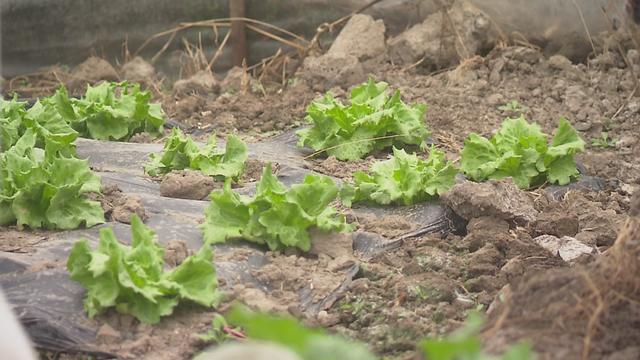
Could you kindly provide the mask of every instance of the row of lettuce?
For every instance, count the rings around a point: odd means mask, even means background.
[[[419,156],[430,134],[424,124],[425,106],[408,106],[401,99],[398,91],[389,96],[386,84],[370,81],[352,91],[350,104],[346,105],[328,94],[308,107],[309,128],[299,131],[299,144],[345,161],[355,160],[384,149],[393,148],[391,159],[374,163],[368,172],[355,172],[352,182],[339,186],[329,177],[310,174],[303,181],[288,188],[274,176],[270,163],[265,166],[253,196],[242,195],[231,188],[243,173],[248,154],[246,145],[234,135],[227,137],[224,149],[218,147],[214,135],[203,147],[175,128],[167,139],[162,154],[154,154],[144,169],[150,176],[161,176],[174,170],[194,169],[225,183],[223,188],[212,192],[202,228],[206,245],[176,267],[167,271],[163,258],[164,249],[156,243],[155,234],[136,217],[132,218],[132,242],[130,247],[117,241],[111,229],[101,228],[98,249],[92,250],[85,239],[74,245],[67,264],[72,278],[86,287],[85,309],[91,317],[111,307],[149,323],[157,323],[162,316],[169,315],[181,300],[189,300],[205,306],[216,306],[221,300],[209,245],[240,238],[268,246],[272,250],[282,250],[293,246],[307,252],[311,245],[309,230],[315,228],[324,231],[350,231],[353,227],[333,205],[338,198],[347,206],[359,202],[408,205],[432,199],[452,188],[459,172],[476,181],[512,177],[519,187],[528,188],[546,183],[566,184],[579,175],[573,156],[584,148],[584,143],[566,120],[562,119],[550,143],[537,125],[528,123],[522,118],[506,120],[499,131],[489,139],[472,133],[460,154],[460,169],[445,159],[445,154],[431,145],[427,159]],[[71,229],[84,225],[90,227],[105,221],[100,203],[89,199],[88,193],[100,193],[100,178],[92,172],[86,160],[78,159],[74,143],[78,137],[125,141],[141,131],[157,136],[163,133],[164,116],[159,105],[149,103],[151,95],[128,83],[105,83],[89,88],[81,99],[70,98],[63,87],[52,97],[42,99],[30,107],[16,100],[0,102],[0,225],[15,224],[32,228]]]
[[[313,126],[298,132],[300,146],[308,146],[345,161],[362,158],[376,151],[392,147],[393,153],[390,159],[374,162],[368,172],[358,171],[353,174],[353,181],[343,183],[340,187],[328,176],[308,174],[302,182],[287,188],[272,173],[271,164],[266,164],[253,196],[243,195],[233,190],[231,185],[242,173],[247,154],[246,146],[234,136],[227,137],[226,151],[216,149],[214,136],[203,149],[176,128],[166,142],[163,154],[154,156],[146,168],[147,173],[154,176],[186,168],[198,170],[225,182],[225,186],[210,193],[211,203],[206,210],[203,228],[205,242],[211,244],[239,238],[267,245],[272,251],[295,247],[307,252],[310,247],[309,228],[315,228],[325,231],[350,231],[353,227],[332,205],[339,200],[349,208],[354,203],[372,203],[384,205],[409,205],[434,199],[451,188],[460,172],[475,181],[511,177],[518,186],[524,189],[548,183],[566,185],[579,175],[573,155],[584,149],[584,142],[566,119],[561,119],[551,142],[538,125],[529,123],[523,118],[507,119],[492,137],[486,138],[474,133],[467,138],[460,154],[460,168],[445,158],[445,153],[430,145],[427,158],[418,155],[429,135],[423,121],[425,106],[410,107],[400,100],[399,91],[389,97],[385,83],[370,82],[352,90],[350,105],[344,105],[329,94],[309,106],[307,119]]]
[[[424,105],[409,106],[401,100],[399,90],[390,96],[385,82],[375,83],[372,79],[351,91],[351,102],[347,106],[329,94],[311,104],[307,110],[307,120],[312,126],[298,132],[299,144],[345,161],[359,159],[379,150],[393,148],[393,157],[374,163],[368,172],[359,171],[353,174],[353,182],[344,184],[339,191],[329,178],[310,175],[300,186],[312,187],[327,194],[319,204],[330,204],[338,195],[348,207],[355,202],[409,205],[434,198],[453,187],[458,172],[475,181],[511,177],[518,186],[524,189],[547,183],[566,185],[578,176],[574,155],[584,149],[584,142],[566,120],[562,118],[550,144],[540,127],[521,118],[505,120],[498,132],[489,139],[474,133],[469,135],[460,154],[460,169],[445,159],[445,154],[431,145],[427,159],[405,151],[425,149],[429,133],[423,121],[426,110]],[[41,99],[28,109],[24,102],[0,100],[0,225],[16,223],[21,226],[67,229],[84,225],[91,226],[102,221],[96,203],[86,200],[83,194],[99,190],[99,181],[91,173],[86,162],[77,159],[74,142],[77,137],[111,140],[127,140],[141,131],[156,136],[163,133],[164,116],[159,105],[150,103],[151,94],[127,83],[104,83],[88,89],[82,99],[70,98],[62,87],[52,97]],[[151,176],[159,176],[175,170],[194,169],[221,181],[234,182],[241,176],[248,156],[246,145],[234,135],[229,136],[224,150],[217,148],[215,135],[202,147],[175,128],[166,141],[163,153],[153,155],[144,170]],[[279,215],[301,210],[292,208],[292,194],[285,203],[270,196],[284,191],[280,188],[270,189],[265,185],[253,200],[232,194],[229,185],[211,195],[213,202],[223,206],[242,207],[269,210],[282,203]],[[226,219],[233,223],[242,222],[249,229],[220,229],[231,234],[242,232],[245,237],[258,238],[265,230],[238,219]],[[345,230],[345,225],[323,224],[326,215],[315,221],[317,209],[307,209],[303,222]],[[317,201],[299,195],[295,201],[303,211],[308,206],[301,203]],[[70,169],[71,176],[60,176],[60,167]],[[265,178],[261,184],[276,184],[277,180]],[[66,211],[58,211],[61,204],[71,207]],[[269,222],[270,213],[258,223]],[[221,235],[212,235],[207,238],[219,240]],[[271,207],[260,206],[266,201]]]
[[[217,147],[215,135],[202,147],[176,128],[166,140],[163,153],[153,155],[144,170],[151,176],[161,176],[174,170],[194,169],[225,183],[223,188],[212,191],[202,227],[206,246],[240,238],[264,245],[275,251],[293,247],[306,251],[311,247],[310,229],[314,228],[327,232],[345,232],[354,228],[334,206],[339,198],[346,207],[355,202],[408,205],[434,198],[451,189],[460,170],[473,180],[512,178],[523,189],[543,182],[566,184],[578,175],[573,155],[583,149],[584,143],[566,120],[562,119],[550,143],[537,125],[528,123],[522,118],[506,120],[499,131],[489,139],[473,134],[468,137],[460,156],[461,170],[445,158],[445,153],[432,146],[426,159],[404,150],[424,145],[429,134],[423,122],[425,106],[406,106],[397,91],[390,97],[386,90],[387,84],[371,81],[352,90],[350,105],[344,105],[329,94],[309,106],[307,119],[313,126],[298,132],[300,145],[322,150],[342,160],[361,158],[375,151],[393,147],[393,156],[387,160],[375,162],[368,172],[355,172],[352,183],[345,183],[340,187],[328,176],[308,174],[303,181],[288,188],[274,176],[270,164],[265,165],[253,196],[242,195],[231,188],[242,174],[248,157],[247,146],[234,135],[227,137],[224,149]],[[100,178],[92,172],[86,160],[77,159],[74,141],[80,136],[124,141],[140,131],[160,135],[163,131],[164,116],[158,105],[149,103],[150,94],[126,83],[104,83],[87,89],[85,96],[79,99],[70,98],[62,87],[54,96],[40,100],[31,107],[17,101],[2,101],[0,113],[1,134],[0,173],[0,225],[15,224],[32,228],[69,229],[103,223],[105,219],[99,203],[88,198],[88,193],[100,193]],[[85,272],[97,269],[95,265],[86,265]],[[84,258],[93,257],[84,247]]]
[[[418,146],[424,148],[430,133],[424,122],[426,105],[409,106],[402,101],[398,89],[390,97],[386,83],[370,79],[367,83],[353,89],[350,95],[350,104],[346,105],[329,94],[314,102],[308,107],[306,121],[313,126],[298,132],[300,146],[306,146],[344,161],[360,159],[378,150],[394,147]],[[550,144],[538,125],[528,123],[522,116],[516,119],[507,119],[497,133],[489,139],[474,133],[469,135],[460,154],[460,171],[473,181],[511,177],[518,186],[525,189],[547,183],[566,184],[579,175],[573,156],[584,149],[584,142],[566,119],[562,118]],[[445,169],[442,153],[431,148],[432,155],[426,164],[413,161],[399,160],[396,170],[399,176],[404,171],[405,178],[415,176],[421,172],[413,170],[431,166],[437,169]],[[445,178],[450,178],[451,171],[447,169]],[[432,177],[431,172],[420,177]],[[365,178],[361,174],[355,177]],[[441,172],[435,171],[436,177]]]

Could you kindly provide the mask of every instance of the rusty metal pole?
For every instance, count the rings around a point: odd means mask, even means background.
[[[233,20],[235,21],[231,21],[231,33],[230,38],[232,46],[232,58],[234,66],[242,66],[244,59],[248,59],[248,52],[245,25],[244,21]],[[240,18],[245,17],[245,0],[229,0],[230,16],[232,18]]]

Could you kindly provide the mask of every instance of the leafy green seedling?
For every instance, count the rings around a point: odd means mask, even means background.
[[[328,176],[307,175],[302,183],[293,185],[288,190],[272,173],[270,162],[265,167],[256,188],[256,194],[252,197],[244,196],[234,192],[228,180],[223,188],[210,193],[211,204],[205,209],[204,239],[207,244],[220,243],[232,238],[241,238],[261,244],[267,244],[271,250],[280,250],[290,247],[296,247],[304,251],[309,251],[311,246],[310,229],[316,228],[322,231],[349,231],[352,227],[346,223],[345,218],[329,205],[338,196],[338,187]]]
[[[430,296],[429,295],[428,291],[421,285],[417,285],[411,288],[415,296],[424,301],[425,300],[429,299]]]
[[[145,172],[152,176],[164,175],[174,170],[192,169],[200,171],[206,175],[219,178],[223,180],[228,178],[235,179],[242,174],[248,156],[246,144],[235,135],[227,136],[225,150],[218,149],[215,135],[210,136],[206,145],[201,148],[193,141],[191,137],[182,133],[178,128],[174,128],[170,136],[165,140],[163,154],[151,154],[149,163],[145,165]]]
[[[394,145],[398,147],[405,145],[423,145],[429,134],[423,120],[426,110],[426,105],[408,106],[401,99],[399,90],[390,97],[387,93],[388,84],[383,82],[376,83],[370,78],[368,83],[354,88],[351,93],[351,104],[345,105],[328,93],[322,99],[312,102],[307,109],[307,115],[305,119],[312,127],[298,131],[299,141],[298,146],[308,146],[317,151],[325,151],[330,156],[334,156],[339,160],[357,160],[377,150],[388,148]]]
[[[502,106],[498,107],[498,109],[502,111],[521,112],[522,109],[521,106],[517,100],[513,100]]]
[[[424,340],[418,345],[424,356],[425,360],[533,360],[534,356],[531,351],[529,345],[525,343],[509,347],[502,356],[496,356],[488,355],[482,351],[482,344],[477,336],[481,329],[483,322],[482,316],[479,313],[471,312],[464,326],[451,334],[441,339],[430,339]]]
[[[111,228],[100,228],[100,238],[97,250],[91,250],[88,240],[80,240],[75,243],[68,258],[67,266],[71,279],[78,282],[88,290],[83,305],[90,318],[110,308],[115,308],[118,312],[131,315],[143,322],[152,324],[159,322],[161,317],[171,314],[180,301],[189,300],[207,307],[216,306],[221,300],[211,248],[205,245],[194,255],[188,257],[178,266],[170,270],[165,270],[164,251],[155,241],[155,232],[144,225],[138,216],[133,215],[131,219],[132,242],[130,247],[118,242]]]
[[[483,181],[489,179],[502,179],[511,176],[518,187],[525,189],[545,183],[545,182],[562,185],[568,184],[579,175],[574,158],[575,154],[584,150],[584,142],[566,119],[561,118],[551,143],[547,145],[547,136],[542,132],[537,124],[530,124],[522,117],[515,119],[506,119],[499,130],[490,140],[472,132],[465,141],[461,155],[461,170],[471,179],[475,181]]]
[[[613,147],[617,144],[618,140],[613,138],[609,138],[608,132],[601,132],[601,136],[598,138],[592,139],[592,145],[603,149],[607,149]]]
[[[370,305],[373,303],[366,303],[363,299],[359,298],[357,299],[349,300],[345,299],[341,302],[339,308],[343,311],[348,312],[353,315],[357,315]]]
[[[294,318],[288,317],[280,317],[259,313],[253,313],[241,307],[235,307],[228,317],[230,323],[243,328],[248,338],[276,343],[286,347],[297,353],[303,360],[374,360],[378,358],[370,352],[364,344],[347,340],[339,336],[326,334],[322,329],[310,329],[303,326]]]
[[[348,206],[353,202],[372,202],[380,204],[401,204],[408,205],[434,198],[450,189],[455,183],[455,177],[458,171],[451,163],[446,161],[444,153],[432,147],[429,158],[425,161],[412,154],[408,154],[403,150],[393,149],[393,157],[385,161],[374,163],[371,168],[370,175],[360,171],[354,173],[354,184],[344,186],[341,192],[342,201]]]

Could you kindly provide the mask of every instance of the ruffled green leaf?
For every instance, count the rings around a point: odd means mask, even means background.
[[[77,281],[87,289],[84,305],[90,318],[112,307],[121,313],[129,314],[146,323],[158,323],[162,317],[171,314],[180,301],[189,300],[208,307],[215,306],[221,301],[221,295],[218,286],[211,248],[205,245],[196,255],[189,256],[177,267],[166,271],[163,257],[164,251],[155,241],[155,233],[144,225],[136,215],[131,218],[132,238],[131,246],[122,245],[116,239],[111,228],[101,228],[98,248],[93,252],[86,240],[80,240],[74,244],[67,262],[67,266],[71,279]]]
[[[388,85],[383,82],[376,83],[371,77],[368,82],[353,89],[351,93],[351,105],[345,105],[328,93],[322,98],[313,102],[308,106],[305,120],[313,126],[297,132],[299,138],[298,145],[302,147],[307,146],[317,151],[323,150],[330,156],[334,156],[340,160],[355,160],[364,157],[374,151],[384,149],[394,145],[398,147],[405,145],[423,145],[429,133],[424,123],[424,116],[426,112],[426,106],[422,105],[410,106],[402,102],[399,91],[394,92],[392,96],[388,96],[387,89]]]
[[[347,187],[343,194],[343,198],[347,200],[347,204],[354,202],[371,202],[384,205],[391,204],[400,204],[409,205],[434,198],[450,189],[455,183],[455,177],[458,171],[452,164],[446,161],[444,153],[432,147],[429,158],[425,161],[420,159],[415,154],[408,154],[402,149],[393,148],[393,157],[389,160],[373,163],[369,174],[357,171],[354,175],[354,184]]]
[[[280,250],[290,247],[296,247],[307,252],[311,246],[309,231],[313,226],[325,232],[351,230],[351,226],[346,224],[345,218],[328,205],[338,197],[338,188],[330,178],[323,176],[307,175],[302,183],[293,185],[289,190],[272,174],[271,164],[267,164],[260,179],[257,184],[255,196],[251,198],[243,197],[233,192],[228,181],[223,189],[213,191],[210,197],[211,203],[205,211],[204,238],[206,243],[216,243],[235,238],[242,238],[260,244],[267,244],[271,250]]]
[[[55,100],[60,112],[81,136],[95,139],[125,141],[135,134],[145,132],[153,136],[159,136],[163,134],[164,114],[159,104],[151,104],[151,92],[141,90],[139,84],[104,82],[94,86],[88,86],[83,98],[69,100],[65,98],[66,92],[59,91]]]
[[[192,169],[200,171],[206,175],[223,179],[236,179],[243,173],[245,164],[248,157],[246,144],[233,134],[227,137],[224,151],[217,149],[215,134],[210,137],[207,144],[201,148],[189,136],[182,133],[178,128],[174,128],[170,136],[165,142],[163,154],[152,154],[150,162],[145,165],[145,172],[152,176],[164,175],[174,170]]]
[[[566,185],[579,175],[573,156],[577,153],[584,150],[584,142],[566,119],[561,118],[551,145],[547,145],[547,137],[536,124],[528,124],[524,118],[506,119],[501,128],[490,140],[473,133],[465,140],[465,145],[461,153],[461,169],[471,180],[482,181],[489,179],[502,179],[510,176],[517,186],[524,189],[539,185],[545,182]]]
[[[36,148],[38,136],[34,128],[28,128],[22,136],[13,146],[0,155],[0,224],[6,225],[14,223],[19,226],[27,226],[31,228],[66,229],[73,229],[83,226],[90,227],[104,222],[104,213],[100,204],[85,197],[86,192],[100,192],[100,178],[91,171],[86,160],[63,156],[59,151],[59,147],[48,142],[44,149]]]

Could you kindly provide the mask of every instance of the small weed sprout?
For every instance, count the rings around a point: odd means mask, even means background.
[[[502,106],[498,107],[499,110],[504,111],[517,112],[521,112],[522,110],[521,106],[517,100],[513,100],[509,102]]]
[[[209,330],[204,334],[199,334],[198,337],[202,340],[207,343],[212,342],[218,344],[223,342],[232,336],[225,332],[225,328],[229,327],[227,320],[225,319],[223,315],[216,313],[213,317]]]
[[[613,147],[617,144],[618,140],[610,137],[607,131],[603,131],[600,136],[601,137],[592,139],[592,145],[599,148],[603,149],[607,149]]]

